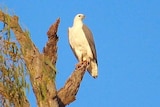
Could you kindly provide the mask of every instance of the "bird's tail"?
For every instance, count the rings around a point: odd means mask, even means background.
[[[93,78],[96,78],[98,75],[98,66],[95,60],[91,60],[88,68],[87,69],[90,74]]]

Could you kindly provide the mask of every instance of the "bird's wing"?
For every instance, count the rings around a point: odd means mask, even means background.
[[[89,44],[91,48],[92,54],[93,52],[93,57],[96,61],[97,64],[97,57],[95,45],[94,40],[92,34],[92,33],[87,26],[83,24],[82,28],[86,37]]]

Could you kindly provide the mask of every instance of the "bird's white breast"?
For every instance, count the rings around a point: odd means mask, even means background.
[[[89,57],[93,58],[93,55],[90,47],[86,37],[83,30],[82,31],[82,26],[73,27],[75,26],[71,27],[73,28],[69,28],[69,42],[71,46],[75,52],[76,55],[77,53],[78,59],[79,60],[81,59],[79,58],[83,55],[82,54],[88,55],[86,56]]]

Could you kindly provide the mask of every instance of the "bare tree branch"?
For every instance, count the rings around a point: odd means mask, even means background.
[[[47,46],[45,46],[43,51],[45,56],[48,56],[53,65],[57,64],[56,63],[57,57],[57,45],[58,39],[57,34],[58,26],[60,22],[60,19],[57,19],[56,23],[52,25],[49,29],[47,33],[48,37],[48,41],[46,45]]]
[[[75,97],[77,93],[81,82],[85,73],[87,66],[88,63],[85,61],[83,62],[82,62],[78,64],[77,65],[76,69],[75,70],[66,82],[64,87],[59,90],[58,93],[58,97],[61,102],[65,105],[69,104],[75,100],[77,98]]]

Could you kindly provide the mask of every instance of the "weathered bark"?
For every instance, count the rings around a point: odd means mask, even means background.
[[[56,73],[55,66],[57,58],[57,43],[58,39],[57,34],[58,26],[60,22],[60,18],[52,25],[47,33],[48,35],[48,41],[45,47],[44,48],[43,54],[41,54],[31,40],[27,32],[23,31],[18,23],[18,17],[16,16],[10,16],[0,11],[0,21],[4,22],[6,24],[11,28],[14,33],[16,38],[20,44],[24,60],[28,69],[32,86],[34,92],[36,97],[38,106],[41,107],[65,107],[65,105],[69,104],[74,101],[84,74],[86,70],[87,66],[87,62],[83,62],[79,64],[78,65],[75,70],[66,82],[66,83],[63,88],[61,88],[58,92],[56,89],[55,81],[54,81]],[[7,20],[4,18],[8,16]]]
[[[64,87],[59,90],[57,94],[53,99],[57,99],[58,101],[59,107],[65,107],[65,105],[69,104],[75,100],[75,97],[78,91],[80,84],[81,81],[85,72],[83,71],[86,71],[87,63],[85,62],[78,64],[79,65],[72,74],[67,81]],[[47,33],[48,35],[48,41],[46,47],[44,49],[44,55],[48,57],[49,57],[50,61],[51,59],[52,64],[56,64],[57,54],[57,48],[56,44],[58,39],[57,35],[58,25],[60,21],[60,19],[58,19],[55,24],[52,25]]]
[[[77,93],[81,82],[83,78],[83,76],[86,70],[87,66],[88,63],[85,61],[83,62],[82,62],[78,64],[77,65],[76,69],[75,70],[66,82],[64,87],[59,90],[58,93],[58,97],[61,102],[63,102],[63,105],[65,105],[69,104],[75,100],[77,98],[75,97]]]
[[[45,46],[43,51],[45,56],[49,58],[52,64],[55,65],[56,64],[57,56],[57,49],[58,35],[57,37],[58,26],[60,22],[60,19],[57,19],[56,23],[52,25],[49,29],[47,33],[48,37],[48,41],[46,45],[47,46]]]

